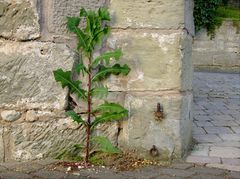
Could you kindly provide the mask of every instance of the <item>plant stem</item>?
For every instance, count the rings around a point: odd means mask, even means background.
[[[89,61],[89,65],[88,82],[88,110],[87,127],[86,131],[87,133],[86,150],[86,155],[85,160],[87,164],[89,161],[89,157],[90,145],[91,129],[91,95],[92,79],[92,73],[91,66],[92,56],[90,53]]]

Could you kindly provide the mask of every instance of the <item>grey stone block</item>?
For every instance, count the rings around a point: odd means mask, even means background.
[[[0,33],[0,37],[2,37],[12,39],[16,39],[22,41],[35,39],[40,37],[40,33],[39,16],[37,6],[37,1],[39,0],[30,0],[10,1],[4,0],[0,2],[0,27],[1,25]]]
[[[36,42],[27,42],[23,43],[4,41],[0,41],[0,90],[2,91],[0,95],[0,107],[4,107],[8,106],[15,107],[22,107],[30,109],[38,108],[43,109],[49,108],[62,109],[65,107],[66,90],[62,90],[60,85],[55,82],[53,74],[53,70],[60,68],[71,70],[74,59],[74,53],[66,45]]]

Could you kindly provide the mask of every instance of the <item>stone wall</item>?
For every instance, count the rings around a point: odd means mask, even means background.
[[[230,20],[225,20],[222,25],[216,32],[215,38],[211,40],[207,34],[205,30],[203,30],[197,33],[194,39],[193,48],[193,56],[194,66],[196,70],[218,71],[233,72],[240,72],[240,27],[239,29],[240,22],[238,22],[238,26]]]
[[[109,101],[117,101],[125,106],[129,111],[129,118],[119,123],[115,123],[100,127],[96,133],[106,135],[116,144],[123,149],[131,149],[146,157],[150,157],[149,152],[154,144],[159,152],[158,159],[166,159],[179,158],[185,154],[191,141],[192,114],[191,110],[192,102],[192,74],[191,51],[193,28],[193,21],[192,14],[193,4],[192,0],[158,0],[154,1],[148,0],[90,0],[0,0],[0,125],[0,161],[19,160],[30,160],[56,156],[61,151],[68,146],[85,141],[84,131],[82,127],[77,125],[64,115],[64,111],[68,103],[68,95],[67,90],[62,90],[58,84],[54,81],[52,71],[58,68],[71,69],[76,58],[74,53],[75,43],[75,37],[66,31],[66,16],[78,15],[80,7],[95,9],[101,6],[108,6],[111,13],[113,30],[105,45],[110,49],[122,48],[124,54],[122,62],[129,64],[132,70],[127,77],[117,77],[111,76],[109,80],[105,82],[111,92],[109,96]],[[161,121],[156,120],[155,112],[158,102],[163,106],[165,118]]]

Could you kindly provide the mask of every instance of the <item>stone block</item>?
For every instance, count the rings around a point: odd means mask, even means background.
[[[85,128],[75,123],[69,118],[61,118],[61,119],[38,121],[31,123],[25,123],[13,124],[10,135],[10,145],[9,150],[11,154],[7,160],[15,160],[19,161],[34,160],[49,157],[55,157],[65,150],[71,147],[75,144],[80,144],[85,145],[85,138],[86,140],[85,132]],[[109,124],[107,130],[105,125],[104,128],[104,135],[108,137],[112,141],[116,141],[117,128],[112,128]],[[102,132],[98,132],[99,135]]]
[[[240,166],[240,159],[236,159],[235,157],[235,159],[227,158],[222,158],[222,160],[223,164],[230,165]]]
[[[209,156],[214,157],[230,158],[240,158],[240,149],[236,147],[211,147],[210,149]]]
[[[228,141],[240,141],[240,134],[219,134],[220,137],[225,141],[225,140]]]
[[[4,151],[4,147],[3,136],[4,130],[1,126],[0,129],[0,162],[3,162],[4,160],[4,154],[5,156]]]
[[[220,142],[222,141],[221,138],[220,139],[217,135],[213,134],[199,134],[197,135],[193,135],[193,138],[197,141],[195,142],[202,143],[211,143]]]
[[[233,176],[233,177],[232,177],[231,173],[230,175],[231,178],[234,178],[238,179],[239,178],[240,168],[239,166],[230,165],[222,164],[207,164],[206,167],[213,168],[217,168],[231,171],[232,174],[232,172],[236,171],[238,173],[237,176],[239,177],[234,177],[234,174]]]
[[[192,125],[191,114],[190,110],[191,110],[192,95],[168,94],[162,94],[142,92],[140,93],[134,92],[136,93],[130,93],[126,95],[125,106],[129,111],[129,116],[128,120],[124,121],[122,126],[122,130],[119,138],[119,142],[121,146],[127,146],[131,149],[136,150],[139,155],[150,157],[149,152],[152,148],[155,145],[160,155],[156,157],[164,160],[172,158],[179,157],[186,151],[188,146],[191,141],[191,131]],[[155,115],[157,103],[160,103],[163,107],[165,118],[161,120],[158,120]]]
[[[83,7],[87,9],[96,9],[98,8],[106,5],[106,0],[67,0],[69,1],[63,0],[53,0],[48,2],[47,2],[48,7],[50,7],[48,10],[48,19],[49,23],[48,24],[48,28],[50,31],[51,32],[59,34],[65,33],[66,34],[67,33],[66,22],[67,19],[65,18],[68,16],[78,16],[80,11],[80,8]]]
[[[65,100],[67,92],[61,88],[61,86],[54,81],[53,70],[60,68],[71,70],[74,59],[74,54],[66,45],[49,43],[33,42],[23,42],[25,43],[18,42],[0,41],[0,92],[1,90],[0,99],[0,107],[22,107],[30,109],[36,108],[47,109],[45,108],[64,109],[66,102]]]
[[[226,127],[221,127],[207,126],[208,127],[204,127],[204,128],[208,134],[232,134],[233,133],[231,129],[230,131],[230,128]]]
[[[118,28],[149,28],[172,29],[178,29],[184,26],[184,0],[175,0],[174,2],[166,0],[147,1],[143,0],[130,0],[132,1],[124,0],[111,0],[110,3],[110,10],[113,16],[113,27]]]
[[[214,157],[198,156],[194,156],[190,155],[186,158],[186,162],[193,163],[207,164],[206,163],[210,164],[214,163],[212,164],[220,164],[221,162],[220,158],[218,157]]]
[[[118,77],[112,76],[108,79],[107,84],[111,91],[138,91],[151,90],[155,91],[162,90],[179,89],[183,90],[192,88],[190,75],[192,71],[190,59],[190,50],[187,50],[191,41],[188,36],[185,36],[183,32],[159,31],[149,31],[128,30],[119,32],[117,31],[113,32],[108,40],[108,46],[112,49],[121,48],[123,51],[122,63],[130,65],[131,71],[126,77]],[[181,46],[182,50],[178,50]]]
[[[4,0],[0,2],[0,10],[1,8],[0,17],[0,27],[1,25],[0,33],[0,37],[2,37],[10,39],[14,39],[22,41],[30,40],[35,39],[40,37],[40,32],[39,17],[37,5],[38,0],[28,0],[12,1]]]
[[[20,118],[21,117],[21,113],[14,110],[4,110],[6,111],[2,111],[1,114],[2,120],[9,122],[12,122]]]

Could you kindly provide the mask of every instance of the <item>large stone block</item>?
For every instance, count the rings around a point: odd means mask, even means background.
[[[23,123],[12,125],[10,136],[10,145],[9,150],[11,154],[7,160],[11,159],[24,161],[25,160],[30,160],[39,159],[50,156],[55,157],[59,154],[65,149],[75,144],[82,143],[85,139],[83,127],[79,128],[76,123],[72,123],[71,119],[63,119],[53,120],[41,122],[27,123]]]
[[[37,1],[39,0],[20,0],[16,1],[10,0],[3,0],[1,1],[0,2],[0,37],[4,37],[5,38],[21,40],[22,41],[35,39],[40,37],[40,31],[39,18],[37,6]]]
[[[71,70],[74,59],[74,54],[66,45],[49,43],[33,42],[16,42],[0,41],[0,107],[23,107],[28,109],[37,108],[46,108],[63,109],[65,104],[66,90],[62,90],[59,84],[56,83],[53,76],[53,70],[60,68]]]
[[[127,31],[113,32],[108,41],[108,46],[113,49],[122,48],[123,54],[122,63],[128,64],[131,68],[131,72],[125,77],[119,77],[111,76],[108,80],[107,84],[111,91],[127,91],[138,90],[142,91],[147,90],[155,90],[153,91],[164,90],[182,89],[186,88],[191,89],[191,85],[184,85],[182,79],[185,78],[184,72],[188,73],[183,66],[191,66],[191,60],[186,58],[185,55],[191,55],[191,40],[180,31],[157,31],[125,30]]]
[[[84,127],[72,122],[71,118],[62,118],[58,119],[54,119],[29,123],[19,123],[13,124],[11,129],[9,141],[10,141],[9,149],[9,155],[7,156],[7,160],[15,160],[22,161],[39,159],[49,157],[55,157],[62,153],[65,150],[69,150],[75,144],[80,144],[85,145],[86,136],[86,132]],[[103,135],[109,138],[111,141],[116,142],[116,135],[118,131],[116,123],[113,123],[109,125],[102,125],[101,128],[95,131],[95,135]]]
[[[172,1],[166,0],[157,0],[153,1],[139,0],[111,0],[110,3],[110,10],[112,14],[113,18],[113,27],[120,28],[149,28],[172,29],[177,29],[184,26],[184,0],[176,0]]]
[[[81,7],[85,7],[87,9],[96,9],[98,8],[106,5],[106,0],[67,0],[69,1],[63,0],[53,0],[48,2],[48,6],[50,7],[48,14],[49,22],[48,24],[50,32],[62,34],[67,32],[66,25],[66,17],[69,16],[78,16]]]
[[[192,98],[192,94],[175,94],[161,93],[163,94],[144,92],[135,93],[131,93],[126,96],[125,106],[129,109],[129,119],[123,122],[122,130],[119,138],[121,146],[127,146],[131,149],[136,150],[139,155],[148,156],[152,147],[155,145],[159,153],[158,159],[168,159],[181,157],[187,150],[188,146],[191,141],[191,136],[192,116],[191,112]],[[156,119],[155,114],[157,103],[159,103],[163,106],[164,118],[161,120]]]
[[[4,148],[3,135],[3,130],[4,130],[1,126],[0,129],[0,162],[3,162],[4,160]]]

